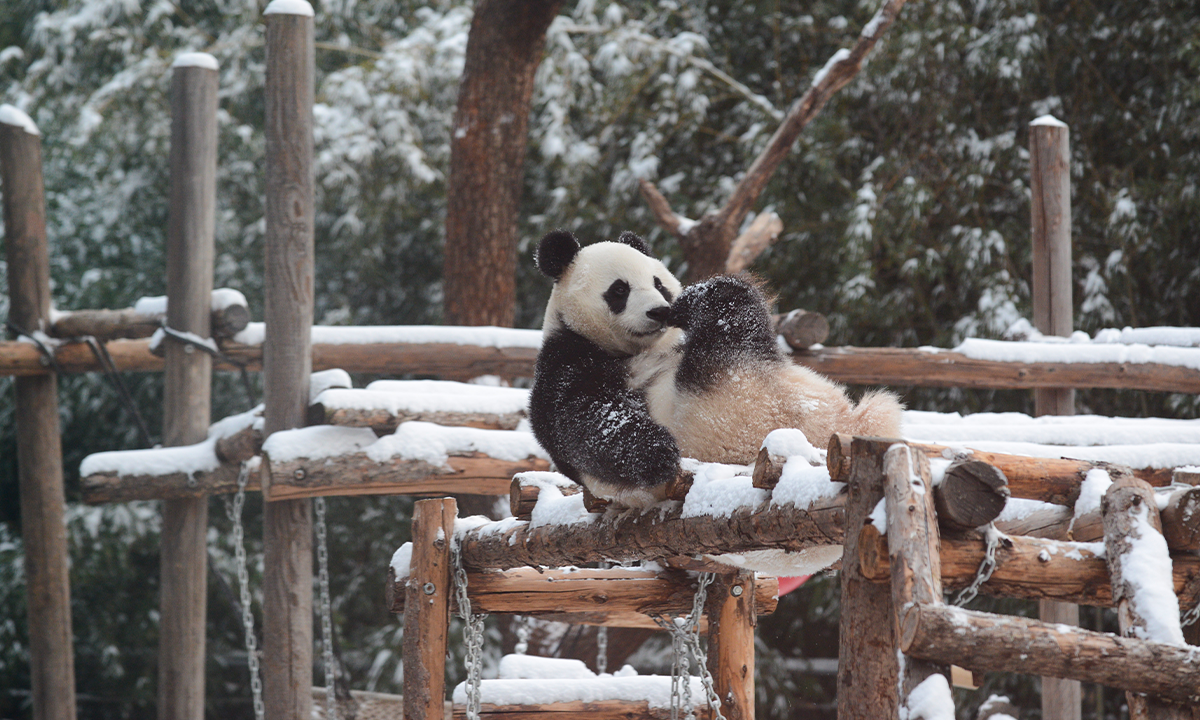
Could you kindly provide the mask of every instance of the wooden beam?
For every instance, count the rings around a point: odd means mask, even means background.
[[[159,313],[146,314],[137,312],[133,307],[118,310],[92,309],[59,312],[47,333],[54,338],[70,338],[82,336],[91,336],[103,342],[111,340],[149,338],[167,321],[167,315]],[[219,310],[212,310],[210,314],[211,335],[215,338],[231,338],[247,326],[250,319],[249,309],[243,305],[229,305]]]
[[[311,334],[313,310],[314,245],[313,154],[312,113],[314,90],[314,29],[311,5],[301,0],[269,6],[265,12],[265,125],[266,147],[265,188],[265,342],[262,350],[264,367],[264,435],[305,425],[312,365]],[[312,588],[312,529],[311,502],[306,499],[264,504],[263,697],[268,718],[310,718],[312,705],[313,643]]]
[[[451,598],[453,593],[451,551],[458,506],[453,498],[421,500],[415,504],[412,521],[413,548],[409,575],[404,589],[406,600],[404,613],[403,668],[404,717],[410,720],[437,720],[441,718],[445,693],[445,665],[448,652],[448,628]]]
[[[309,408],[308,425],[320,425],[324,424],[351,427],[369,427],[379,436],[393,433],[401,423],[411,421],[423,421],[441,425],[458,426],[500,430],[516,430],[525,413],[472,413],[437,411],[405,411],[393,412],[386,409],[354,407],[342,407],[315,401]]]
[[[1183,703],[1200,703],[1200,665],[1194,661],[1195,649],[1128,638],[1020,617],[996,615],[943,606],[919,606],[907,615],[901,631],[901,649],[912,656],[949,662],[974,671],[1024,673],[1098,683],[1123,690],[1160,696]]]
[[[669,707],[651,707],[647,701],[602,700],[588,702],[578,701],[535,706],[482,704],[479,716],[493,720],[575,720],[585,718],[589,720],[670,720],[671,715]],[[714,716],[700,698],[694,697],[696,717],[700,720],[709,720]],[[465,707],[454,705],[452,720],[466,720]]]
[[[171,328],[203,338],[210,338],[216,204],[218,70],[199,66],[175,66],[173,70],[171,99],[170,208],[167,238],[166,286],[168,295],[166,322]],[[170,499],[163,504],[160,568],[160,617],[157,710],[159,720],[203,720],[205,705],[208,499],[202,497]],[[206,439],[210,421],[212,356],[171,340],[165,344],[163,445],[169,447],[192,445]]]
[[[1103,557],[1099,557],[1089,549],[1072,543],[1013,535],[1007,537],[996,550],[996,567],[989,579],[979,588],[983,595],[1031,600],[1047,599],[1099,607],[1114,607],[1108,570]],[[946,592],[960,590],[972,583],[985,556],[986,542],[977,533],[961,537],[942,536],[940,546],[941,581]],[[888,539],[869,523],[860,533],[857,551],[863,576],[874,582],[885,583],[890,579],[889,546]],[[1185,553],[1172,556],[1173,586],[1182,606],[1188,607],[1200,601],[1200,557]]]
[[[754,628],[757,623],[755,573],[744,571],[728,575],[717,575],[708,589],[706,608],[708,619],[708,667],[713,679],[713,688],[720,701],[722,715],[729,720],[752,720],[755,716],[755,649]]]
[[[552,614],[641,615],[681,615],[690,612],[696,584],[691,576],[676,570],[657,572],[642,569],[617,567],[606,569],[547,569],[519,568],[468,572],[468,594],[473,611],[494,614],[518,614],[544,616]],[[754,607],[759,614],[771,614],[777,607],[778,580],[764,575],[755,584]],[[389,611],[398,614],[404,612],[406,579],[396,579],[390,567],[385,595]],[[636,626],[658,628],[654,622],[648,621]],[[452,610],[458,607],[452,597]]]
[[[94,505],[142,500],[162,500],[186,498],[200,498],[212,495],[233,493],[237,491],[238,465],[224,464],[212,472],[182,473],[173,473],[165,475],[130,475],[120,476],[115,473],[99,473],[87,476],[81,479],[83,502]],[[255,492],[260,489],[258,473],[250,473],[246,490]]]
[[[942,445],[908,443],[931,458],[978,460],[997,467],[1005,476],[1011,496],[1062,505],[1073,506],[1079,495],[1080,488],[1088,470],[1108,468],[1110,464],[1080,460],[1053,458],[1040,458],[981,451],[960,452]],[[836,434],[831,436],[827,449],[827,464],[832,480],[843,481],[848,477],[850,463],[850,435]],[[1143,468],[1131,470],[1133,474],[1155,487],[1165,487],[1172,484],[1173,468]]]
[[[923,454],[901,443],[888,449],[883,458],[884,486],[886,501],[888,535],[895,540],[889,550],[893,627],[898,630],[894,645],[899,646],[898,628],[902,627],[904,615],[917,605],[942,604],[942,575],[940,563],[938,521],[935,513],[929,462]],[[936,660],[909,659],[899,680],[903,704],[918,685],[933,675],[941,674],[949,677],[949,667]]]
[[[29,637],[31,702],[34,720],[73,720],[76,715],[72,632],[61,447],[57,395],[57,377],[44,367],[37,377],[18,377],[15,383],[15,415],[19,485]],[[31,122],[10,125],[11,121],[29,119],[15,108],[6,104],[4,119],[0,124],[0,189],[3,195],[3,213],[10,307],[8,321],[27,332],[45,331],[50,313],[50,282],[40,136]]]
[[[838,657],[855,660],[839,663],[837,681],[838,719],[843,720],[873,720],[896,717],[899,709],[899,664],[897,658],[891,592],[887,584],[876,584],[864,575],[860,562],[859,542],[863,528],[871,524],[870,515],[878,502],[884,498],[883,454],[887,445],[856,437],[851,445],[852,467],[849,479],[849,495],[845,510],[846,541],[842,561]]]

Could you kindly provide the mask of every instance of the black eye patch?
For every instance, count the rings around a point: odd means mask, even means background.
[[[630,285],[624,280],[615,280],[609,287],[602,296],[613,314],[620,314],[625,310],[630,291]]]
[[[665,286],[659,278],[655,276],[654,281],[654,286],[660,293],[668,303],[672,302],[673,298],[671,293]]]

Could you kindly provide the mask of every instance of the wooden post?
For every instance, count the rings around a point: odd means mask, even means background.
[[[1169,571],[1171,566],[1166,543],[1161,534],[1161,523],[1153,489],[1145,482],[1128,475],[1122,475],[1114,480],[1102,501],[1106,557],[1111,579],[1113,599],[1117,607],[1120,631],[1126,637],[1145,637],[1149,632],[1149,623],[1154,622],[1157,629],[1151,636],[1153,640],[1184,646],[1184,640],[1179,621],[1178,605],[1157,607],[1146,605],[1145,595],[1139,596],[1137,582],[1129,577],[1135,573],[1150,586],[1156,581],[1157,587],[1145,587],[1143,592],[1159,594],[1172,589]],[[1130,720],[1159,720],[1192,718],[1192,713],[1179,706],[1165,703],[1161,699],[1131,692],[1126,692]],[[1160,554],[1163,573],[1154,578],[1148,577],[1149,568],[1153,566],[1150,554]],[[1136,541],[1139,546],[1138,560],[1130,559]],[[1131,562],[1142,565],[1136,570],[1127,566]],[[1160,616],[1152,617],[1156,609]]]
[[[443,716],[445,693],[445,664],[447,655],[449,611],[453,589],[450,551],[457,511],[457,503],[453,498],[426,499],[415,503],[412,521],[412,552],[409,577],[405,587],[403,655],[404,675],[403,687],[404,715],[407,720],[440,720]]]
[[[877,503],[884,497],[882,456],[887,444],[862,438],[854,438],[851,447],[851,470],[849,478],[849,495],[846,505],[845,534],[841,583],[837,699],[839,720],[875,720],[895,717],[898,711],[898,665],[893,628],[893,613],[890,589],[886,584],[875,584],[863,575],[859,562],[858,539]]]
[[[887,503],[887,525],[890,557],[892,605],[895,613],[896,647],[900,646],[899,628],[904,626],[904,616],[917,605],[942,605],[942,589],[938,521],[935,513],[929,462],[925,454],[898,443],[887,450],[883,462]],[[906,704],[909,694],[931,675],[940,673],[948,676],[948,668],[931,661],[908,658],[901,682],[902,702]]]
[[[755,608],[755,578],[752,572],[742,571],[731,575],[718,575],[708,590],[708,666],[713,678],[714,689],[721,702],[721,712],[729,720],[752,720],[755,716],[755,646],[754,629],[757,619]]]
[[[1065,124],[1050,116],[1043,116],[1030,123],[1030,157],[1031,167],[1033,274],[1032,281],[1034,324],[1043,334],[1065,336],[1072,332],[1071,221],[1069,131]],[[1081,693],[1079,682],[1047,678],[1042,678],[1042,705],[1043,717],[1065,720],[1079,720]],[[1074,391],[1070,389],[1048,388],[1035,390],[1036,415],[1074,415]],[[1047,601],[1039,601],[1040,618],[1048,622],[1079,625],[1078,606]]]
[[[305,0],[274,1],[264,11],[266,22],[266,201],[264,391],[265,404],[264,435],[304,425],[308,404],[313,304],[313,230],[312,111],[314,87],[314,48],[312,8]],[[270,718],[310,718],[312,705],[312,533],[311,500],[303,499],[264,503],[264,634],[263,683],[265,711]]]
[[[14,379],[20,500],[29,630],[33,717],[37,720],[72,720],[76,717],[74,673],[61,446],[55,373]],[[0,106],[0,188],[2,192],[10,304],[9,321],[26,332],[45,331],[50,309],[48,242],[46,234],[40,135],[29,117],[11,105]]]
[[[217,60],[208,54],[184,53],[173,62],[171,154],[170,211],[167,241],[167,323],[172,329],[209,338],[213,276],[217,149]],[[158,675],[158,718],[162,720],[203,720],[205,691],[208,498],[199,497],[164,500],[160,566],[160,625]],[[163,444],[168,447],[192,445],[206,439],[211,413],[211,356],[181,343],[169,341],[165,347]]]

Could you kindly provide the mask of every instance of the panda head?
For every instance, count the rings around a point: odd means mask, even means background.
[[[555,230],[543,237],[537,249],[536,262],[540,271],[555,281],[544,319],[543,330],[548,333],[565,326],[594,342],[612,355],[633,355],[649,347],[665,329],[672,300],[680,293],[681,285],[660,261],[651,256],[645,241],[634,233],[624,232],[616,242],[606,241],[583,247],[571,233],[564,230]]]

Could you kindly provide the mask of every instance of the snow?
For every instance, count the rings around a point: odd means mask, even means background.
[[[881,535],[886,535],[887,531],[887,508],[886,497],[882,497],[877,503],[869,515],[870,523],[878,530]]]
[[[283,14],[296,15],[310,17],[314,15],[312,5],[305,0],[272,0],[263,12],[264,15],[277,14]]]
[[[221,465],[216,453],[216,442],[247,427],[262,425],[262,405],[253,410],[228,417],[210,426],[206,440],[197,444],[186,446],[96,453],[85,457],[80,466],[80,475],[84,477],[101,473],[113,473],[119,476],[142,475],[153,475],[157,476],[179,473],[191,474],[214,471]]]
[[[322,371],[312,372],[310,376],[310,388],[309,397],[314,399],[330,388],[353,388],[353,383],[349,373],[341,369],[330,369]]]
[[[410,573],[411,562],[411,558],[413,546],[412,542],[406,542],[399,548],[394,553],[390,562],[390,566],[394,573],[394,577],[398,580],[408,577]]]
[[[165,315],[167,311],[167,296],[158,296],[142,297],[137,299],[134,304],[134,311],[139,314],[146,315]]]
[[[1109,328],[1098,331],[1094,337],[1093,342],[1098,343],[1140,344],[1151,345],[1164,345],[1186,347],[1200,347],[1200,328],[1170,327],[1163,327],[1159,326],[1140,328],[1132,328],[1128,326],[1122,329]]]
[[[799,508],[807,508],[818,500],[835,497],[845,488],[845,483],[831,481],[827,467],[823,464],[817,465],[810,465],[803,456],[793,456],[788,458],[784,465],[780,479],[771,494],[771,505],[781,505],[792,504]]]
[[[0,124],[4,124],[21,128],[27,133],[31,135],[40,137],[41,133],[34,122],[25,112],[10,104],[0,104]]]
[[[1149,509],[1144,502],[1128,510],[1134,522],[1128,535],[1129,549],[1120,557],[1121,571],[1124,580],[1132,589],[1133,596],[1131,600],[1136,613],[1144,619],[1145,627],[1133,627],[1134,634],[1143,639],[1183,647],[1185,643],[1181,629],[1178,599],[1174,592],[1172,566],[1165,539],[1149,522]]]
[[[426,380],[422,381],[376,381],[364,389],[331,389],[314,398],[328,408],[384,411],[394,415],[405,413],[432,413],[436,412],[508,415],[523,414],[528,404],[529,391],[524,389],[472,385],[451,382]]]
[[[1070,339],[1045,337],[1039,342],[1024,341],[1020,342],[974,338],[966,339],[952,350],[972,359],[1002,362],[1043,363],[1125,363],[1135,364],[1152,363],[1200,370],[1200,348],[1145,345],[1084,342],[1074,342]],[[920,348],[930,350],[936,348]]]
[[[591,523],[597,521],[602,515],[590,513],[585,509],[583,492],[564,496],[555,482],[541,485],[537,502],[531,513],[530,524],[531,528],[549,525],[570,525]]]
[[[1107,471],[1099,468],[1095,468],[1088,471],[1080,488],[1080,493],[1074,507],[1074,517],[1078,518],[1087,513],[1100,510],[1101,501],[1105,493],[1113,483]]]
[[[711,463],[701,463],[685,458],[681,465],[694,473],[692,486],[684,502],[680,516],[684,518],[701,516],[728,517],[741,507],[755,507],[768,499],[769,491],[753,488],[750,468],[746,466]]]
[[[237,305],[248,307],[248,303],[243,293],[237,290],[229,288],[219,288],[212,291],[210,301],[210,308],[215,312]],[[133,307],[135,313],[145,315],[166,315],[168,307],[168,299],[167,295],[141,297],[136,300]]]
[[[799,429],[783,428],[771,431],[764,440],[762,447],[766,448],[770,455],[788,457],[799,456],[812,465],[825,464],[825,451],[816,449],[808,440],[804,434]]]
[[[265,441],[262,448],[263,452],[270,457],[272,462],[284,462],[302,459],[319,459],[330,458],[353,453],[363,449],[377,442],[374,432],[368,428],[321,425],[274,432]]]
[[[217,59],[210,54],[199,52],[185,52],[177,55],[172,64],[172,68],[187,67],[197,67],[216,71],[220,69]]]
[[[521,680],[513,679],[483,680],[481,684],[481,703],[489,705],[542,705],[573,702],[598,702],[608,700],[619,700],[633,702],[647,702],[650,708],[669,708],[671,700],[671,676],[629,676],[624,668],[618,675],[605,675],[588,679],[571,679],[543,678]],[[691,677],[690,682],[691,695],[695,708],[705,703],[703,685],[698,677]],[[465,684],[460,684],[454,689],[453,703],[464,704],[466,700]]]
[[[248,307],[248,302],[244,294],[236,289],[228,288],[217,288],[212,291],[211,296],[211,309],[214,311],[220,311],[232,306],[239,306]]]
[[[1038,511],[1047,509],[1065,511],[1061,506],[1030,499],[1012,497],[1008,497],[1000,514],[996,519],[996,522],[1010,522],[1024,519]]]
[[[949,684],[945,676],[939,672],[929,676],[910,692],[906,700],[904,711],[900,716],[906,720],[955,720],[954,704]]]
[[[581,659],[555,658],[516,654],[510,654],[502,657],[499,663],[498,674],[500,679],[567,679],[586,680],[596,678],[596,673],[592,672]]]
[[[490,430],[467,427],[442,426],[427,422],[412,421],[401,424],[393,434],[382,437],[365,449],[367,456],[377,462],[383,462],[397,457],[408,459],[422,460],[436,466],[444,466],[450,454],[464,452],[479,452],[495,459],[517,461],[532,457],[549,460],[548,456],[530,433],[520,431]]]
[[[542,337],[541,331],[488,326],[470,327],[439,326],[317,326],[312,327],[312,343],[332,345],[341,344],[448,344],[468,346],[505,348],[509,347],[540,348]],[[235,342],[247,345],[261,345],[265,337],[265,323],[253,322],[233,337]]]
[[[1132,445],[1151,442],[1200,443],[1200,419],[1182,420],[1155,418],[1115,418],[1090,415],[1033,417],[1019,413],[979,413],[966,415],[917,411],[906,411],[903,416],[903,426],[906,439],[922,442],[944,443],[983,440],[1078,446],[1101,445]]]
[[[1093,446],[1061,446],[1019,442],[977,440],[948,443],[951,452],[964,451],[969,449],[1031,457],[1061,458],[1122,464],[1135,468],[1174,468],[1184,465],[1200,462],[1200,443],[1151,443],[1135,445]]]
[[[821,69],[817,72],[812,81],[811,85],[814,87],[820,84],[835,65],[849,58],[851,53],[847,48],[841,48],[835,52]]]
[[[1035,119],[1029,124],[1032,126],[1045,126],[1067,128],[1068,126],[1064,123],[1056,118],[1052,115],[1046,114]]]

